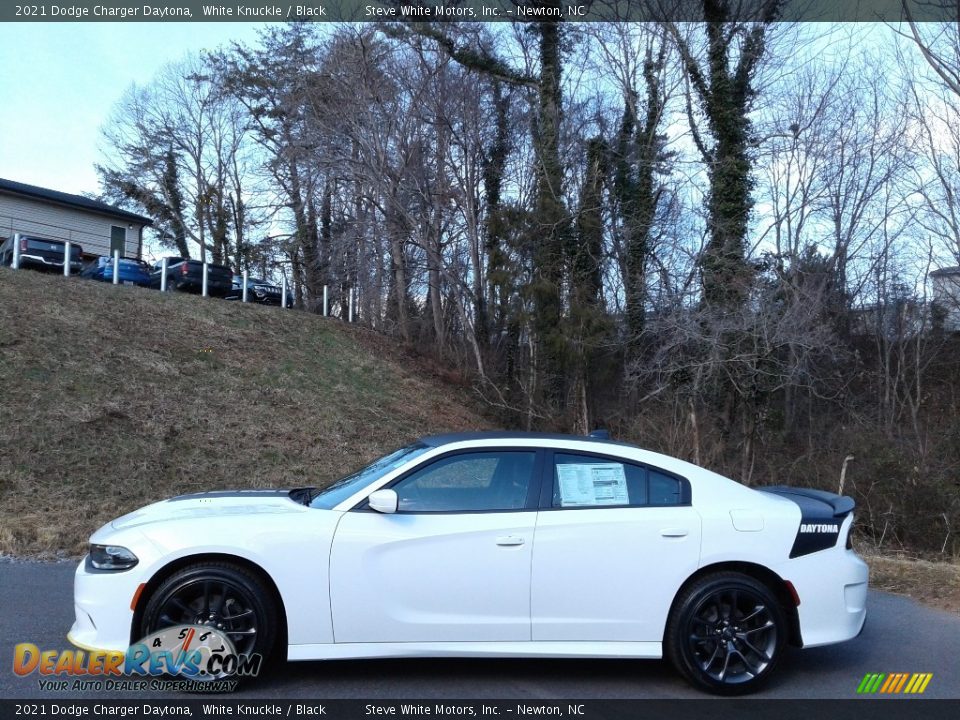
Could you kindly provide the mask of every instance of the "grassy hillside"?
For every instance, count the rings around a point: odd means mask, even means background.
[[[47,556],[81,553],[90,532],[107,520],[149,502],[182,492],[231,487],[297,486],[323,484],[420,435],[449,430],[484,428],[488,423],[470,408],[466,390],[445,383],[416,361],[402,358],[388,342],[367,331],[304,313],[98,283],[0,267],[0,554]]]

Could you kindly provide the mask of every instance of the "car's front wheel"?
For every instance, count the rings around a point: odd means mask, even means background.
[[[209,562],[190,565],[176,572],[162,582],[147,600],[140,627],[141,637],[178,625],[200,625],[215,628],[229,638],[238,654],[260,654],[265,660],[271,656],[277,635],[277,604],[260,577],[246,569],[230,563]]]
[[[716,694],[737,695],[752,692],[768,680],[780,659],[785,647],[787,628],[784,612],[774,595],[766,585],[749,576],[734,572],[719,572],[702,577],[687,587],[677,599],[668,622],[665,638],[665,654],[681,674],[697,687]]]

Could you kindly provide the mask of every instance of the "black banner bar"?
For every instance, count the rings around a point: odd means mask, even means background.
[[[18,0],[0,2],[0,22],[277,22],[300,21],[327,22],[465,21],[470,22],[535,22],[545,20],[584,22],[611,21],[698,21],[702,19],[703,0],[299,0],[295,2],[279,0],[64,0],[59,2]],[[957,21],[957,4],[948,0],[784,0],[778,19],[786,21],[865,22],[900,22],[906,17],[903,2],[907,4],[911,18],[917,21]],[[760,19],[773,0],[741,0],[736,6],[741,20]]]
[[[960,701],[915,699],[787,700],[765,700],[760,695],[750,699],[644,700],[317,700],[238,699],[213,695],[206,698],[181,700],[0,700],[0,720],[16,718],[40,719],[101,718],[244,718],[248,720],[272,720],[276,718],[350,720],[369,720],[373,718],[485,718],[489,720],[507,720],[545,717],[572,720],[765,720],[808,720],[813,717],[834,720],[900,720],[905,718],[944,719],[958,717]]]

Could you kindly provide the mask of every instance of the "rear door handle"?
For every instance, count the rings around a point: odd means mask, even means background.
[[[688,530],[685,528],[665,528],[660,530],[660,534],[664,537],[684,537],[688,535]]]
[[[523,537],[515,536],[503,536],[496,539],[496,544],[500,546],[517,546],[521,545],[525,542]]]

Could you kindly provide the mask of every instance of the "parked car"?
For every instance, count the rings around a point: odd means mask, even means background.
[[[76,620],[68,636],[76,646],[123,652],[134,639],[168,631],[182,638],[185,624],[226,634],[238,653],[268,657],[275,648],[292,660],[443,656],[669,658],[681,674],[702,690],[734,695],[756,689],[772,675],[788,645],[815,647],[856,638],[865,623],[868,569],[849,544],[854,505],[852,498],[804,488],[750,488],[689,463],[603,438],[511,432],[450,434],[421,439],[324,488],[226,491],[190,494],[155,503],[108,523],[92,535],[88,554],[75,576]]]
[[[120,258],[118,262],[118,282],[125,285],[134,285],[146,287],[150,286],[151,279],[148,265],[137,260],[126,258]],[[82,277],[108,282],[113,282],[113,257],[101,256],[87,265],[81,273]]]
[[[282,288],[263,279],[248,277],[247,282],[248,292],[247,296],[248,302],[252,302],[269,305],[281,305]],[[242,276],[234,275],[232,282],[232,293],[226,297],[230,300],[242,300],[243,282]],[[293,306],[292,297],[288,291],[286,298],[286,307]]]
[[[21,268],[63,272],[65,252],[65,241],[20,235],[19,264]],[[0,247],[0,264],[12,267],[15,236],[10,236]],[[71,272],[79,273],[82,269],[82,248],[79,244],[71,243],[71,255],[70,262]]]
[[[181,291],[197,293],[202,292],[203,274],[203,263],[198,260],[189,259],[178,257],[168,257],[167,262],[167,279],[166,290],[171,291]],[[225,297],[231,294],[233,273],[229,267],[208,262],[208,295],[216,297]],[[152,267],[150,286],[159,289],[161,286],[162,260],[154,263]]]

